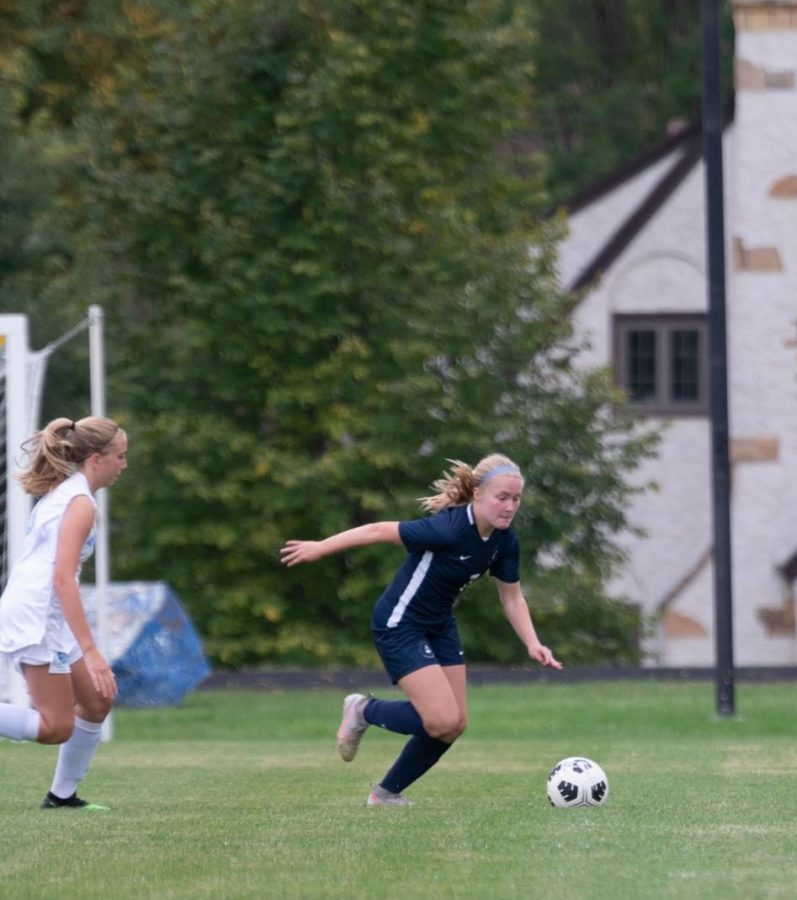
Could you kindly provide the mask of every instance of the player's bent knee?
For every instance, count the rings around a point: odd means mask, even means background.
[[[97,698],[92,698],[90,703],[82,703],[78,705],[77,713],[80,717],[88,721],[102,723],[111,711],[113,704],[112,699],[97,695]]]
[[[458,715],[442,715],[424,721],[424,729],[430,737],[451,742],[460,736],[464,731],[467,724],[465,718]]]
[[[44,717],[42,717],[37,738],[37,742],[43,744],[52,745],[63,744],[70,738],[74,730],[74,720],[49,721]]]
[[[465,731],[467,727],[467,720],[464,718],[460,718],[455,727],[450,734],[450,738],[452,741],[460,737]]]

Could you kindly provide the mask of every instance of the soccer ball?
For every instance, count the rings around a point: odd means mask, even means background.
[[[558,807],[600,806],[606,801],[608,794],[608,780],[602,768],[592,760],[581,757],[570,757],[562,760],[555,765],[548,777],[547,786],[547,795],[551,804]]]

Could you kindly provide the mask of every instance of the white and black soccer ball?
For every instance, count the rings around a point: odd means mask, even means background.
[[[590,759],[582,757],[568,757],[555,764],[548,777],[547,786],[547,795],[552,806],[567,808],[571,807],[600,806],[607,800],[609,790],[608,779],[600,765]]]

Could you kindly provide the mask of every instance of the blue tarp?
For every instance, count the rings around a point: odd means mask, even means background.
[[[163,582],[112,583],[106,590],[106,650],[116,675],[119,692],[116,702],[120,705],[137,707],[174,705],[179,703],[187,692],[195,688],[211,673],[199,636],[173,590]],[[91,624],[97,633],[96,589],[89,585],[83,587],[82,592]]]

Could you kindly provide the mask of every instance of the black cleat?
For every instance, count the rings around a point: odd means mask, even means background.
[[[45,809],[66,808],[83,809],[88,811],[107,810],[108,807],[103,806],[86,801],[80,798],[74,793],[69,797],[65,798],[61,798],[49,791],[48,792],[42,803],[41,808]]]

